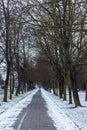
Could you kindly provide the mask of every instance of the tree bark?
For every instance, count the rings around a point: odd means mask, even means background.
[[[72,104],[72,95],[71,86],[68,86],[69,94],[69,104]]]
[[[9,76],[10,72],[10,67],[11,66],[7,65],[7,71],[5,83],[4,94],[4,96],[3,101],[6,102],[7,102],[8,89]]]
[[[63,95],[64,94],[63,100],[66,101],[66,82],[64,85]]]
[[[59,86],[59,97],[62,98],[63,98],[63,96],[62,85],[60,81]]]
[[[86,84],[86,90],[85,101],[87,101],[87,81]]]
[[[81,106],[81,105],[78,94],[76,82],[76,71],[74,67],[72,66],[70,73],[71,77],[72,89],[73,93],[73,97],[75,105],[75,107],[80,106]]]

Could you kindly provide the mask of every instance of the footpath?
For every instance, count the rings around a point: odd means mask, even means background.
[[[19,114],[18,118],[13,127],[14,127],[15,130],[58,130],[54,127],[52,119],[48,116],[47,111],[46,103],[44,99],[43,99],[41,95],[41,91],[39,89],[37,92],[33,97],[31,103],[26,107],[28,108],[23,109],[23,111]]]
[[[87,107],[83,107],[73,108],[74,104],[69,105],[67,100],[65,102],[59,99],[58,96],[53,95],[53,94],[48,92],[43,89],[35,89],[33,90],[28,92],[24,94],[20,94],[18,97],[14,97],[12,100],[8,100],[8,102],[4,102],[0,101],[0,130],[87,130]],[[81,92],[80,94],[81,100],[85,106],[87,106],[84,101],[84,93]]]

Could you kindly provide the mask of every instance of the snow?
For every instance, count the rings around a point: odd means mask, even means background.
[[[85,92],[79,92],[79,96],[81,101],[81,103],[83,107],[80,107],[74,108],[74,104],[68,104],[68,101],[64,101],[58,98],[58,96],[53,95],[53,94],[46,91],[42,89],[42,95],[45,100],[47,104],[48,112],[49,115],[53,120],[57,129],[58,130],[87,130],[87,102],[85,100]]]
[[[48,114],[52,119],[57,130],[87,130],[87,102],[85,102],[85,92],[79,92],[79,97],[80,95],[81,104],[85,107],[80,107],[74,108],[74,104],[68,104],[68,101],[64,101],[57,96],[53,95],[53,94],[48,92],[43,89],[41,89],[42,95],[43,98],[45,99],[47,108],[48,108]],[[0,102],[0,130],[14,130],[12,126],[15,122],[17,120],[17,116],[20,114],[23,109],[23,108],[27,107],[27,106],[31,101],[33,96],[38,90],[39,89],[34,89],[34,90],[27,93],[14,98],[5,103],[1,101]]]
[[[0,130],[13,130],[12,126],[15,121],[16,121],[17,117],[22,110],[23,108],[27,107],[27,105],[31,102],[33,95],[37,92],[36,88],[35,90],[29,92],[25,94],[20,96],[21,97],[14,98],[13,100],[6,103],[2,103],[1,101],[0,112]]]

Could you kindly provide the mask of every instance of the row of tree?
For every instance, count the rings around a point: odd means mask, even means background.
[[[45,55],[45,59],[50,63],[51,67],[50,73],[52,71],[51,76],[55,71],[55,78],[51,79],[52,84],[55,84],[54,91],[55,94],[55,88],[56,86],[59,90],[59,96],[65,100],[66,100],[66,86],[68,86],[69,94],[69,103],[72,103],[72,94],[73,92],[73,97],[75,104],[76,107],[81,105],[79,98],[77,88],[78,90],[78,85],[77,78],[79,74],[80,76],[80,70],[84,68],[84,65],[86,65],[86,71],[87,69],[87,13],[86,6],[87,2],[86,0],[80,1],[82,0],[76,1],[78,0],[62,0],[64,1],[58,0],[45,0],[41,1],[37,0],[31,1],[35,5],[32,10],[33,10],[32,17],[32,25],[35,27],[32,29],[32,33],[35,38],[36,44],[38,48],[40,48]]]
[[[61,98],[66,101],[66,90],[68,87],[69,95],[69,103],[72,103],[72,91],[73,93],[73,97],[76,107],[81,105],[79,98],[77,89],[78,89],[77,77],[80,75],[80,71],[87,63],[87,15],[86,4],[87,4],[86,0],[81,1],[73,0],[41,0],[43,1],[35,0],[12,0],[14,1],[8,0],[0,0],[0,31],[1,29],[0,36],[0,51],[1,55],[0,58],[0,63],[4,62],[6,65],[6,76],[4,96],[4,101],[7,101],[7,93],[9,77],[12,79],[13,75],[17,74],[18,83],[19,83],[16,93],[17,96],[20,90],[21,82],[23,83],[23,91],[26,91],[26,83],[30,85],[32,82],[32,80],[40,82],[48,89],[53,88],[55,94],[58,94],[55,90],[59,91],[59,96]],[[33,65],[30,59],[30,49],[33,54],[33,50],[38,51],[36,56],[37,56]],[[12,82],[11,85],[9,86],[14,86]],[[11,92],[13,88],[11,87]],[[10,95],[10,99],[11,97],[13,95]],[[38,56],[39,51],[40,53]]]
[[[16,92],[16,97],[20,92],[20,90],[24,91],[26,91],[26,89],[30,89],[32,82],[29,78],[30,73],[29,73],[31,66],[30,68],[31,61],[30,57],[29,52],[31,48],[31,44],[32,36],[31,37],[29,26],[31,25],[26,21],[29,21],[31,18],[29,15],[27,19],[27,15],[26,11],[29,10],[29,1],[11,0],[1,0],[0,3],[0,55],[0,64],[4,63],[6,67],[6,75],[4,92],[4,96],[3,101],[7,102],[8,92],[8,85],[10,80],[10,99],[12,99],[12,95],[14,88],[14,81],[15,79],[18,80],[18,86]]]

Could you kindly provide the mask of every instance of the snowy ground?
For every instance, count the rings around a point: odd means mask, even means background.
[[[46,91],[42,90],[42,95],[45,99],[47,103],[49,117],[50,115],[51,117],[54,121],[55,125],[56,126],[58,130],[87,130],[87,102],[85,102],[85,93],[83,92],[79,92],[79,96],[81,101],[82,106],[83,106],[85,107],[80,107],[74,108],[74,104],[71,105],[67,103],[69,102],[67,101],[60,100],[57,96],[56,96]]]
[[[0,130],[13,130],[12,126],[17,118],[17,117],[24,107],[25,108],[31,101],[33,96],[37,91],[37,89],[34,90],[29,92],[23,95],[21,95],[18,97],[16,97],[12,100],[10,100],[7,102],[6,103],[0,102]]]
[[[85,96],[84,92],[81,92],[79,93],[81,102],[84,107],[73,108],[75,104],[69,105],[67,101],[63,101],[58,98],[58,97],[53,95],[53,94],[46,91],[42,89],[41,88],[42,94],[46,102],[48,108],[48,112],[49,116],[53,119],[54,123],[55,127],[56,125],[57,130],[87,130],[87,102],[84,101],[85,98],[83,97]],[[29,92],[25,94],[15,98],[12,100],[10,100],[6,103],[4,103],[0,101],[0,130],[13,130],[12,126],[17,118],[18,115],[22,110],[24,108],[31,102],[33,96],[37,91],[39,89],[35,89],[35,90]]]

